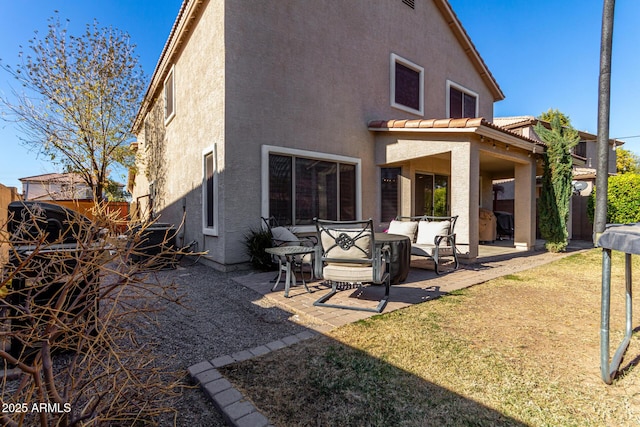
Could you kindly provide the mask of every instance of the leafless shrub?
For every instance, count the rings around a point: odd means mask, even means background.
[[[0,238],[0,243],[9,246],[9,262],[3,266],[0,287],[0,358],[4,364],[4,375],[0,381],[1,402],[0,424],[9,426],[30,425],[53,426],[154,424],[160,415],[173,411],[172,400],[180,390],[180,373],[163,368],[162,360],[155,358],[151,344],[140,344],[136,339],[136,331],[152,321],[152,314],[167,304],[180,304],[180,299],[174,285],[153,282],[146,271],[172,265],[180,251],[170,245],[173,230],[168,228],[157,242],[150,242],[149,235],[154,224],[141,224],[130,228],[125,238],[104,233],[116,219],[98,206],[93,223],[78,214],[67,214],[65,219],[47,219],[45,210],[38,204],[23,207],[20,218],[11,218]]]

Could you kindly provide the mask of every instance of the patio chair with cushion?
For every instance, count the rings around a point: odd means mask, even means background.
[[[387,304],[390,288],[389,261],[388,250],[379,246],[376,249],[375,238],[372,220],[356,221],[334,221],[315,219],[321,250],[322,275],[324,280],[331,283],[332,288],[330,292],[316,301],[313,305],[364,311],[381,312]],[[384,294],[375,308],[351,305],[330,304],[326,302],[338,292],[338,284],[358,285],[360,289],[364,283],[381,284],[385,286]]]
[[[300,237],[296,235],[289,229],[283,226],[280,226],[274,217],[267,218],[261,217],[267,229],[271,234],[273,247],[288,246],[303,246],[314,247],[317,243],[317,238],[314,236]],[[309,280],[313,279],[314,263],[314,254],[305,254],[294,257],[293,269],[298,271],[304,283],[305,281],[303,273],[306,265],[310,273]],[[278,261],[278,275],[272,290],[275,290],[280,281],[282,273],[286,270],[285,265],[286,261],[283,256],[274,256],[274,261]]]
[[[441,274],[441,265],[444,257],[452,257],[454,264],[454,271],[459,267],[455,239],[456,236],[454,230],[458,216],[423,216],[397,217],[396,220],[391,221],[388,232],[394,234],[403,234],[409,236],[412,242],[411,255],[426,257],[434,261],[436,274]]]

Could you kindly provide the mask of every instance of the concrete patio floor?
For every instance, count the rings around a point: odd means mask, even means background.
[[[423,258],[416,257],[412,259],[410,273],[405,281],[391,287],[389,301],[383,313],[389,312],[437,298],[447,293],[482,283],[492,279],[548,263],[580,251],[593,248],[592,242],[576,241],[571,243],[565,253],[554,254],[543,251],[516,251],[510,241],[498,241],[491,245],[480,245],[479,256],[475,262],[466,264],[461,262],[459,269],[438,275],[433,271],[431,262]],[[301,283],[291,288],[289,298],[284,297],[283,282],[279,284],[276,291],[271,291],[275,272],[265,272],[239,276],[234,279],[239,283],[254,290],[293,315],[291,319],[319,332],[325,332],[331,329],[375,315],[377,313],[313,306],[313,302],[330,291],[330,287],[318,280],[307,282],[311,293],[307,293]],[[331,299],[331,303],[368,307],[375,307],[384,292],[384,286],[366,286],[362,288],[355,287],[341,290]]]

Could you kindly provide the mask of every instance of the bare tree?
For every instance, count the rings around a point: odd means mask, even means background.
[[[39,211],[36,204],[18,224],[2,235],[2,243],[10,246],[11,262],[4,266],[0,286],[0,363],[4,361],[4,375],[0,380],[0,424],[9,426],[28,425],[52,426],[99,425],[136,425],[156,422],[160,415],[172,412],[172,399],[181,391],[181,375],[166,368],[168,362],[155,358],[152,344],[138,340],[138,334],[145,325],[154,326],[153,313],[171,303],[181,303],[174,284],[150,280],[149,270],[174,262],[177,252],[167,244],[171,236],[167,235],[151,249],[146,233],[147,224],[129,230],[129,240],[119,240],[103,235],[105,229],[113,228],[114,216],[97,213],[97,220],[90,222],[80,215],[73,214],[63,221],[65,229],[61,232],[50,225],[44,212]]]
[[[78,37],[69,34],[57,15],[49,20],[48,32],[43,39],[36,34],[29,42],[28,49],[20,49],[21,62],[15,67],[0,62],[0,67],[15,77],[22,87],[20,91],[14,90],[14,100],[3,97],[0,101],[5,107],[5,119],[16,123],[23,132],[22,141],[55,162],[62,164],[67,172],[78,172],[93,190],[95,200],[102,200],[102,191],[108,180],[110,166],[117,163],[127,168],[134,166],[134,156],[128,146],[132,136],[130,131],[134,115],[138,108],[145,85],[144,77],[128,35],[112,27],[102,28],[97,21],[87,26],[84,34]]]

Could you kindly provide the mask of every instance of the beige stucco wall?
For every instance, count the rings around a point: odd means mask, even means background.
[[[206,1],[204,11],[175,62],[176,117],[166,126],[164,140],[166,144],[163,192],[164,222],[176,222],[185,204],[187,215],[185,242],[197,237],[212,262],[229,265],[247,261],[242,239],[249,226],[258,226],[263,209],[261,147],[266,145],[293,148],[360,159],[361,165],[362,199],[360,212],[364,218],[371,217],[379,223],[378,178],[374,136],[367,128],[367,122],[375,119],[420,117],[390,106],[390,55],[394,53],[423,67],[425,71],[425,118],[446,118],[446,81],[450,80],[478,94],[480,115],[492,120],[493,97],[433,3],[426,0],[417,0],[415,10],[396,0],[337,2],[333,0],[258,2],[248,0]],[[219,174],[219,237],[201,235],[200,190],[202,175],[202,151],[216,143]],[[156,103],[163,103],[159,92]]]
[[[174,76],[175,98],[175,116],[166,124],[164,118],[164,102],[162,86],[157,94],[150,112],[146,116],[142,131],[138,136],[140,160],[133,196],[134,200],[149,193],[150,181],[156,186],[153,211],[160,215],[158,221],[179,225],[184,220],[178,243],[198,242],[198,250],[208,251],[211,259],[217,262],[224,262],[224,246],[217,244],[219,237],[203,235],[202,212],[203,152],[214,147],[217,154],[216,162],[219,172],[219,211],[224,212],[224,188],[225,150],[224,143],[225,121],[225,93],[224,82],[225,68],[224,25],[224,3],[216,1],[204,2],[203,14],[195,24],[188,39],[172,63]],[[139,202],[143,210],[149,200],[144,196]]]

